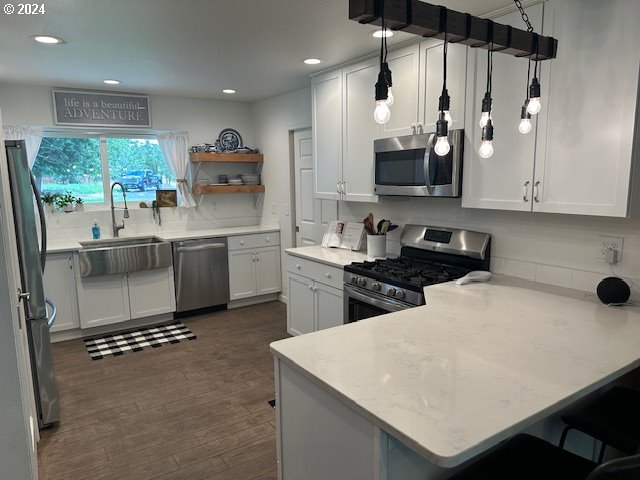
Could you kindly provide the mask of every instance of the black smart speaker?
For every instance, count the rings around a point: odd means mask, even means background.
[[[616,277],[607,277],[598,284],[596,291],[598,298],[605,304],[615,304],[624,303],[630,298],[630,289],[626,282],[620,278]]]

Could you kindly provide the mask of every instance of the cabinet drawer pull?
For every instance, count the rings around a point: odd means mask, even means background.
[[[527,202],[529,201],[528,196],[528,187],[530,183],[529,181],[526,181],[523,186],[523,201]]]
[[[327,272],[326,274],[325,274],[327,278],[331,278],[331,274]]]
[[[301,265],[300,264],[296,264],[296,268],[299,269],[301,269]]]
[[[534,192],[533,197],[535,202],[539,203],[540,202],[539,197],[539,187],[540,181],[536,181],[534,185]]]
[[[313,285],[309,285],[307,286],[309,290],[313,290]]]
[[[266,237],[265,241],[266,239],[266,242],[270,242],[270,237]]]
[[[244,245],[245,243],[244,239],[243,241],[242,239],[239,243],[241,244],[239,245]]]

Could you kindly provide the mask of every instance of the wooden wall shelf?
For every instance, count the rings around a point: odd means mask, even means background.
[[[259,153],[253,154],[229,153],[214,153],[199,152],[195,153],[190,153],[190,162],[208,162],[231,163],[259,163],[263,162],[263,154]]]
[[[192,191],[193,195],[212,194],[243,193],[261,193],[265,192],[265,185],[194,185]]]

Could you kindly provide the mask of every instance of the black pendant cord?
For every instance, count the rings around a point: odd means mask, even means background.
[[[531,60],[529,57],[528,66],[527,81],[525,91],[526,89],[525,102],[525,107],[527,102],[528,104],[529,99],[529,86],[530,82],[531,66]]]
[[[382,33],[381,43],[380,56],[380,68],[382,71],[383,64],[386,60],[385,45],[386,47],[386,39],[385,37],[386,31],[384,19],[384,0],[380,0],[381,10]]]
[[[443,52],[443,83],[442,96],[444,97],[448,95],[447,90],[447,61],[448,45],[447,30],[446,19],[445,21],[444,43]],[[441,111],[445,110],[441,105]]]

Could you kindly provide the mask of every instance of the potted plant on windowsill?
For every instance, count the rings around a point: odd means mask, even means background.
[[[50,213],[53,213],[54,209],[57,204],[57,201],[61,194],[57,193],[53,193],[47,192],[41,194],[41,200],[43,204],[47,205],[48,209]]]
[[[75,198],[71,193],[72,192],[67,191],[64,195],[59,195],[56,201],[56,205],[66,213],[73,212],[74,208]]]
[[[76,197],[75,200],[75,210],[76,212],[80,212],[84,211],[84,202],[82,198],[80,197]]]

